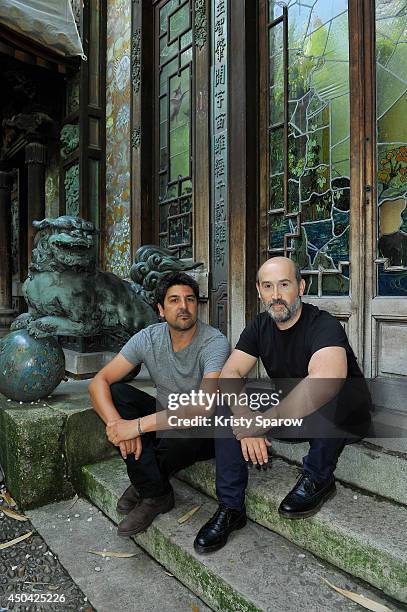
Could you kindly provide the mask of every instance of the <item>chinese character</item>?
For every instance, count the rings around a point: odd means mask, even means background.
[[[219,19],[217,19],[214,30],[217,35],[219,36],[223,36],[224,33],[223,28],[225,20],[224,16]]]
[[[222,37],[218,39],[216,46],[215,53],[217,57],[217,61],[220,63],[223,59],[226,46],[226,43],[224,37]]]
[[[226,139],[224,134],[221,134],[216,137],[215,138],[215,155],[221,155],[222,153],[226,148]]]
[[[215,222],[217,223],[221,222],[225,220],[225,202],[223,198],[222,198],[215,202]]]
[[[225,100],[225,90],[221,90],[215,93],[216,104],[217,108],[221,109]]]
[[[220,85],[225,85],[226,81],[226,67],[227,66],[223,65],[215,69],[215,87],[216,87]]]
[[[218,0],[218,3],[216,9],[216,16],[217,18],[222,16],[225,12],[225,0]]]
[[[218,178],[224,175],[225,171],[225,161],[223,158],[219,158],[215,160],[214,169],[214,173],[217,178]]]
[[[222,180],[221,180],[217,182],[215,186],[215,190],[218,192],[219,196],[220,197],[221,197],[221,193],[226,186],[225,182]]]
[[[224,113],[219,113],[215,118],[216,128],[217,130],[221,130],[225,129],[226,125],[226,114]]]

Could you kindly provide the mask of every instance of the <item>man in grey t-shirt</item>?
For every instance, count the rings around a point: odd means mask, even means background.
[[[184,436],[176,438],[159,438],[154,432],[168,428],[167,400],[170,393],[188,393],[199,390],[202,384],[215,384],[230,351],[229,343],[221,332],[197,319],[199,289],[197,283],[189,276],[183,273],[174,273],[164,278],[157,290],[157,307],[165,322],[152,325],[134,335],[111,362],[97,374],[89,386],[89,390],[94,408],[105,423],[108,439],[119,447],[126,464],[131,484],[118,501],[117,511],[127,515],[118,526],[119,535],[130,536],[145,530],[158,514],[171,510],[174,505],[174,498],[169,479],[174,473],[200,460],[204,460],[214,456],[213,440]],[[157,389],[157,408],[155,399],[141,390],[120,381],[141,362],[145,364]]]

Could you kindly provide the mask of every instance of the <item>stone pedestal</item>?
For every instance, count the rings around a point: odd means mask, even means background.
[[[65,362],[65,370],[70,377],[78,379],[90,379],[101,369],[111,361],[115,355],[115,353],[108,351],[92,352],[84,353],[69,349],[64,348]]]

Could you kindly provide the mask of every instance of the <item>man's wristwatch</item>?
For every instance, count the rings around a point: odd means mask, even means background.
[[[143,435],[144,432],[142,431],[141,427],[140,418],[138,418],[137,421],[137,429],[139,436]]]

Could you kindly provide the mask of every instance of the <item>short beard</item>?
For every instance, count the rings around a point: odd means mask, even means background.
[[[266,303],[262,300],[264,306],[266,311],[273,321],[277,323],[284,323],[290,321],[297,313],[301,305],[301,296],[297,296],[295,301],[290,307],[282,300],[273,300],[268,303]],[[271,306],[275,304],[281,304],[285,306],[285,311],[278,314],[273,313]]]
[[[180,331],[187,331],[193,327],[196,323],[196,320],[193,320],[193,318],[190,319],[185,321],[181,323],[176,322],[171,324],[170,327],[171,327],[175,330]]]

